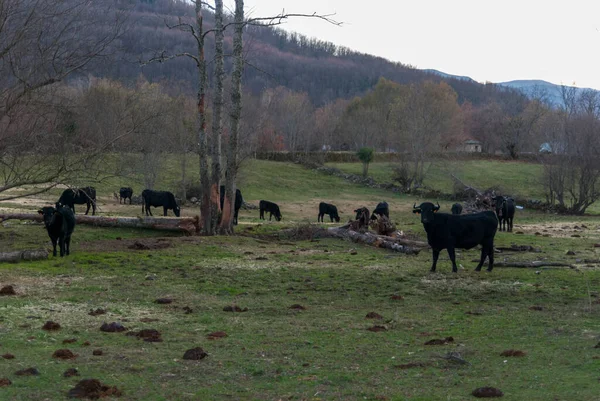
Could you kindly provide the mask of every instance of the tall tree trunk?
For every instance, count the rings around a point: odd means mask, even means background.
[[[220,233],[227,234],[233,233],[233,218],[235,194],[235,186],[238,170],[238,149],[239,127],[242,103],[242,96],[241,85],[243,69],[243,42],[244,0],[235,0],[236,7],[234,19],[235,25],[233,41],[233,55],[234,63],[232,75],[230,123],[230,132],[228,145],[225,192],[223,214],[220,229]]]
[[[219,195],[221,175],[221,153],[222,125],[223,92],[224,68],[223,41],[224,37],[223,26],[223,0],[215,0],[215,81],[213,107],[212,138],[213,142],[211,158],[212,163],[211,184],[211,226],[216,230],[218,223],[220,208],[220,200]]]
[[[215,234],[211,221],[211,202],[210,179],[208,164],[208,140],[206,130],[205,97],[205,93],[207,81],[206,64],[204,52],[203,22],[202,7],[202,1],[196,0],[195,4],[196,20],[197,25],[198,67],[199,78],[197,98],[198,115],[197,117],[198,149],[200,169],[201,202],[200,209],[202,224],[202,231],[204,235],[213,235]]]

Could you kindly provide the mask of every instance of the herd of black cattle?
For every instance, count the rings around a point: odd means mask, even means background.
[[[488,272],[493,270],[494,252],[493,242],[497,230],[511,232],[513,227],[513,219],[515,212],[515,202],[511,197],[497,196],[493,198],[495,210],[468,214],[462,214],[463,206],[457,203],[451,206],[451,214],[437,213],[441,207],[427,201],[418,206],[413,205],[413,213],[421,215],[421,221],[427,234],[428,244],[432,247],[433,261],[430,271],[435,271],[440,252],[445,248],[452,263],[452,272],[458,272],[455,257],[455,249],[470,249],[478,245],[482,247],[480,260],[475,270],[480,271],[486,259],[489,259]],[[92,216],[96,211],[96,191],[93,186],[77,189],[68,189],[63,192],[54,207],[44,207],[37,212],[43,216],[44,223],[53,245],[53,256],[57,255],[56,247],[58,242],[61,257],[70,253],[70,241],[75,225],[75,204],[87,204],[86,215],[92,207]],[[176,217],[180,217],[180,208],[172,192],[146,189],[142,193],[142,213],[152,216],[151,207],[163,207],[164,217],[168,210],[172,210]],[[389,207],[387,202],[380,202],[370,215],[368,208],[362,207],[355,210],[356,217],[365,227],[370,220],[375,220],[384,216],[389,219]],[[265,213],[269,213],[269,221],[274,216],[278,222],[283,218],[278,204],[262,199],[259,203],[259,218],[265,220]],[[337,207],[331,204],[320,202],[317,221],[322,222],[325,214],[329,215],[331,222],[340,220]],[[234,205],[234,224],[238,224],[238,213],[243,203],[242,192],[237,188]],[[129,187],[121,187],[119,191],[119,203],[132,200],[133,190]],[[223,208],[225,187],[220,187],[220,203]]]

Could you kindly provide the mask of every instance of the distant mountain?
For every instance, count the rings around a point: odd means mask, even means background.
[[[562,90],[562,86],[541,80],[515,80],[511,81],[498,83],[498,85],[518,90],[520,91],[530,98],[538,98],[543,99],[546,103],[556,107],[563,105]],[[575,87],[575,89],[577,96],[581,95],[583,92],[591,90],[597,92],[597,90],[588,88],[581,88]],[[570,86],[567,86],[567,88],[574,88]]]
[[[438,70],[432,69],[423,69],[421,70],[427,73],[438,75],[443,78],[448,79],[454,79],[467,81],[475,83],[477,82],[471,78],[467,76],[461,76],[450,74],[445,73]]]

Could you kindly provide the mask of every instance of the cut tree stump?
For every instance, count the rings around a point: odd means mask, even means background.
[[[35,250],[24,250],[18,251],[4,252],[0,253],[0,263],[7,262],[13,263],[23,261],[29,261],[42,260],[47,259],[49,254],[47,250],[41,249]]]
[[[134,228],[140,228],[157,230],[182,232],[188,235],[193,235],[200,232],[200,221],[198,216],[180,218],[158,217],[121,217],[76,215],[76,224],[83,224],[101,227]],[[43,220],[42,216],[37,214],[0,214],[0,222],[8,219],[31,220],[40,222]]]

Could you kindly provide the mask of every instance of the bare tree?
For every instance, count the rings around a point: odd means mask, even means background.
[[[553,136],[554,156],[542,158],[544,165],[543,181],[548,201],[557,205],[559,209],[565,212],[575,214],[584,214],[587,208],[600,198],[600,97],[597,93],[585,92],[578,96],[573,89],[563,87],[563,108],[559,114],[562,120],[560,128]]]
[[[109,0],[96,4],[81,0],[15,0],[0,2],[0,194],[20,186],[22,191],[0,197],[3,200],[39,193],[86,171],[94,156],[101,153],[102,147],[83,155],[75,147],[61,141],[73,134],[75,127],[71,124],[63,124],[69,117],[69,112],[60,95],[60,83],[98,60],[111,54],[113,43],[122,35],[127,14],[111,7]]]

